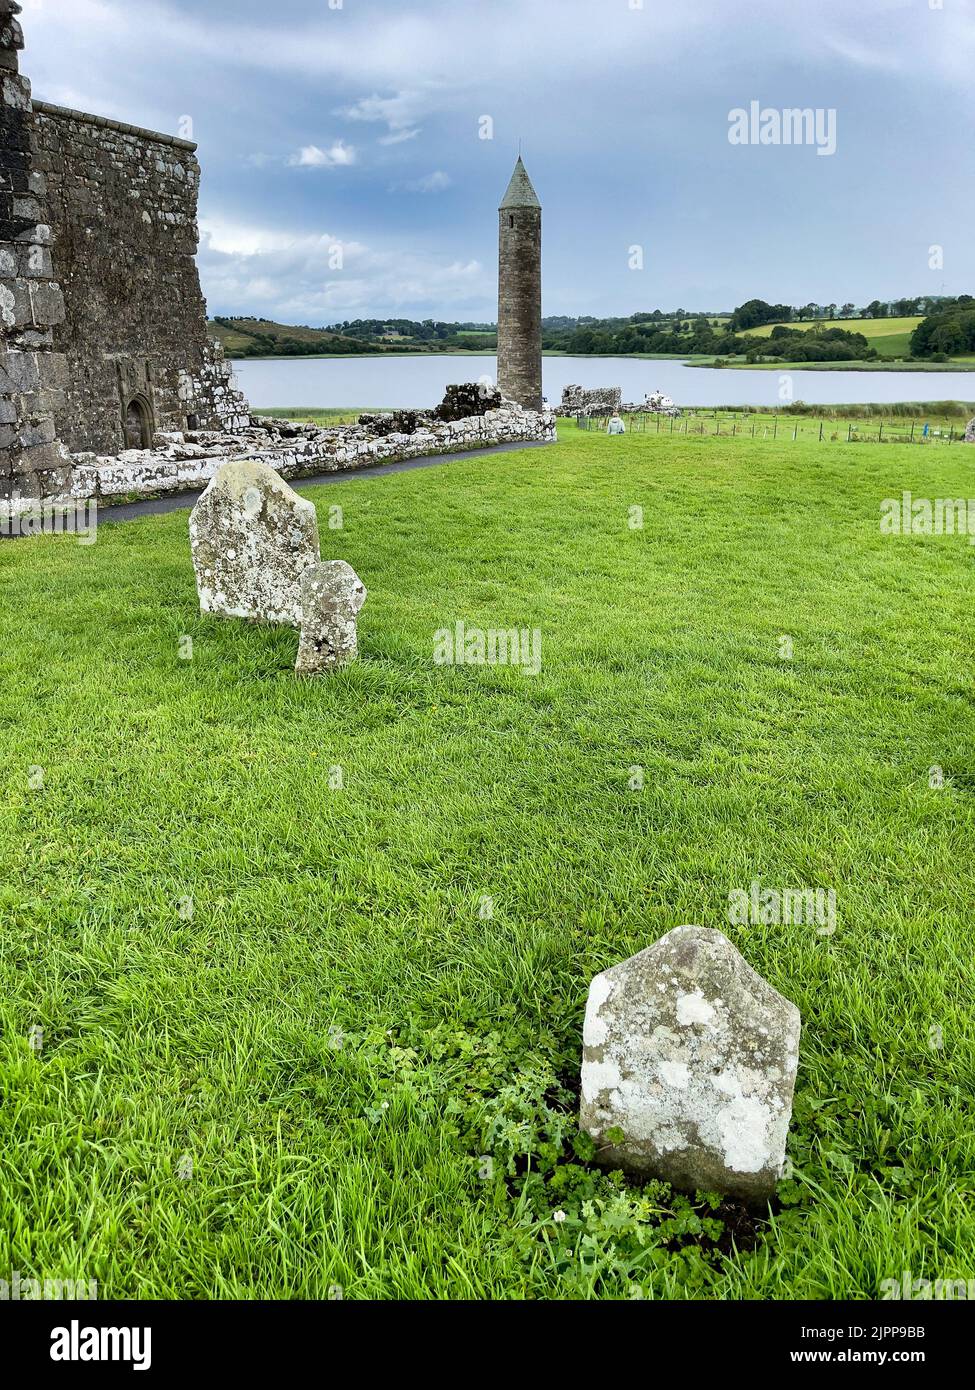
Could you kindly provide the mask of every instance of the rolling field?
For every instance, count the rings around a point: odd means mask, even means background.
[[[849,320],[818,320],[812,323],[793,323],[780,325],[792,329],[804,330],[838,328],[851,332],[861,333],[882,357],[892,358],[906,356],[909,350],[909,338],[915,327],[922,321],[920,316],[869,320],[865,319]],[[748,331],[755,336],[768,337],[776,325],[770,324]]]
[[[97,1279],[101,1298],[876,1298],[885,1278],[972,1278],[975,1048],[971,917],[975,774],[972,668],[973,551],[966,536],[883,537],[878,523],[883,498],[968,496],[973,450],[588,433],[563,423],[558,445],[302,491],[319,506],[323,555],[349,560],[368,587],[358,664],[319,682],[294,678],[296,633],[200,616],[183,512],[101,527],[94,547],[53,536],[0,544],[4,592],[0,841],[0,1266],[38,1277]],[[601,1175],[575,1122],[583,1011],[590,978],[685,922],[717,927],[803,1013],[789,1177],[761,1216]],[[754,881],[836,890],[838,930],[728,924],[728,892]],[[435,632],[456,622],[540,631],[542,671],[434,664]]]

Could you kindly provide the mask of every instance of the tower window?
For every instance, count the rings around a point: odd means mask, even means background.
[[[509,215],[509,227],[514,229],[515,224],[515,220],[513,215]]]

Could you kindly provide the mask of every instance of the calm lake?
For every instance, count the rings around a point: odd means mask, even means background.
[[[495,357],[486,355],[413,356],[234,361],[233,365],[242,388],[255,409],[280,407],[401,408],[432,407],[440,402],[446,385],[495,375]],[[680,406],[779,405],[780,374],[774,371],[692,368],[673,360],[641,360],[613,357],[547,357],[544,361],[545,394],[552,404],[559,403],[564,385],[622,386],[624,402],[641,401],[648,392],[661,389]],[[956,372],[823,372],[792,371],[792,399],[821,404],[940,400],[975,400],[975,374]]]

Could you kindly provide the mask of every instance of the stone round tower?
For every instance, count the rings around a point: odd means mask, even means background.
[[[498,348],[498,386],[502,393],[525,409],[542,410],[541,206],[520,156],[500,209]]]

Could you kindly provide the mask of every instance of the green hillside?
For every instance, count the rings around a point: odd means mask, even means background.
[[[812,331],[837,328],[862,334],[883,358],[894,358],[908,355],[910,335],[921,321],[922,316],[907,316],[882,319],[830,320],[816,320],[807,324],[793,322],[781,325],[792,330]],[[769,337],[776,324],[769,324],[748,330],[752,336]]]
[[[242,318],[218,318],[208,322],[208,329],[212,337],[222,344],[227,355],[234,358],[249,357],[349,354],[376,350],[374,346],[368,346],[355,339],[347,337],[330,330],[280,324],[273,321],[246,317]]]
[[[282,357],[392,353],[464,352],[494,350],[496,332],[459,325],[414,324],[403,321],[384,323],[377,321],[347,323],[331,328],[285,325],[269,320],[250,317],[218,317],[207,322],[210,335],[222,344],[229,358]]]

